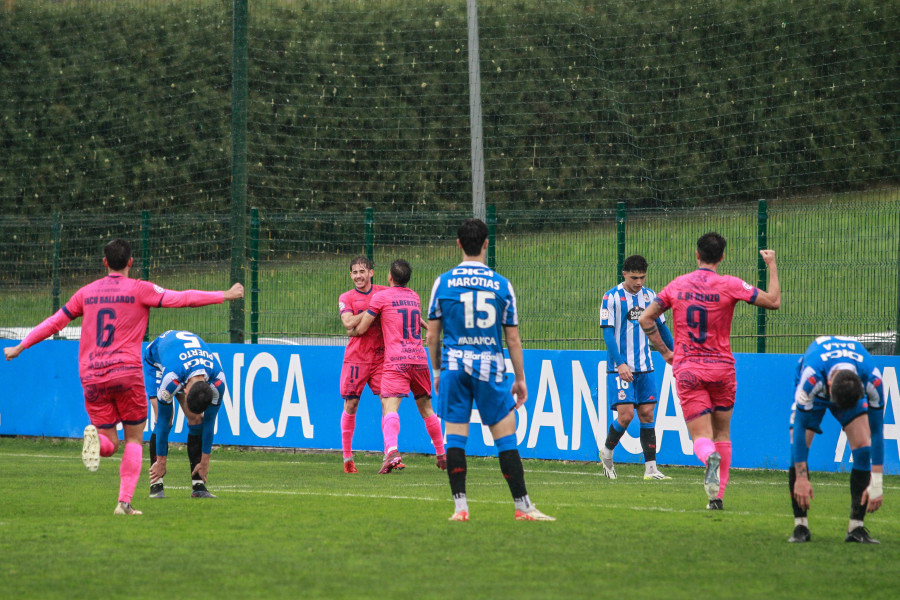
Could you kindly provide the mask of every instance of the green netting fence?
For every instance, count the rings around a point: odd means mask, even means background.
[[[875,353],[890,354],[897,352],[897,328],[900,317],[900,193],[868,199],[854,196],[671,209],[608,209],[557,211],[551,221],[531,211],[491,211],[493,264],[515,284],[522,319],[521,330],[527,348],[601,348],[598,314],[602,294],[618,282],[622,257],[642,253],[650,263],[647,285],[657,291],[679,274],[696,268],[695,241],[705,231],[717,230],[730,240],[721,271],[765,287],[768,275],[759,269],[758,249],[765,246],[776,251],[783,294],[782,309],[764,314],[748,304],[737,307],[733,331],[734,351],[799,352],[818,334],[860,335]],[[374,258],[377,282],[384,283],[391,260],[404,257],[414,267],[410,285],[427,303],[434,277],[461,260],[455,241],[456,226],[469,215],[463,211],[399,217],[394,213],[370,211],[351,215],[336,212],[294,213],[253,209],[247,232],[247,309],[242,321],[247,341],[266,343],[341,344],[346,338],[338,317],[337,296],[353,286],[348,274],[351,259],[360,253]],[[80,286],[102,274],[101,247],[113,234],[134,240],[136,259],[133,274],[170,288],[223,289],[229,287],[230,271],[226,245],[212,241],[229,231],[228,215],[212,219],[223,234],[212,237],[209,217],[158,217],[145,212],[100,225],[82,216],[0,220],[0,327],[10,335],[40,321]],[[216,343],[230,340],[226,307],[218,306],[192,310],[158,310],[151,313],[150,335],[172,328],[187,328]],[[191,233],[194,243],[169,243],[174,231]],[[39,247],[41,260],[23,260]]]

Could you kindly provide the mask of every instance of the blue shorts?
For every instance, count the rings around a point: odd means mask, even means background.
[[[623,382],[617,372],[608,372],[607,377],[607,394],[608,404],[611,409],[620,404],[631,404],[636,405],[657,403],[656,392],[656,386],[652,372],[633,373],[633,382]]]
[[[157,397],[159,387],[162,377],[162,372],[158,370],[155,366],[150,364],[145,360],[142,363],[145,390],[148,399]]]
[[[829,410],[843,428],[859,416],[863,415],[867,415],[868,409],[867,399],[863,398],[857,402],[855,406],[849,409],[841,409],[829,401],[817,399],[814,399],[812,410],[805,410],[795,409],[795,412],[803,412],[803,422],[805,428],[813,431],[818,434],[822,434],[821,423],[827,410]],[[795,424],[797,415],[792,415],[791,423]]]
[[[511,393],[512,378],[508,376],[500,383],[493,381],[485,382],[469,375],[463,370],[456,371],[442,370],[437,399],[437,412],[442,420],[449,423],[466,424],[470,422],[473,402],[479,411],[483,424],[490,426],[497,424],[515,408],[515,401]]]

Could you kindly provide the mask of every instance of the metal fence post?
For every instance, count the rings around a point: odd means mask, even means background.
[[[758,227],[758,250],[762,250],[767,249],[767,224],[768,218],[767,207],[767,203],[765,199],[760,199],[758,203],[758,211],[757,215]],[[757,307],[757,353],[766,353],[766,347],[767,311],[761,307]],[[767,267],[762,257],[759,253],[757,257],[758,275],[757,287],[762,290],[766,291],[767,279]]]
[[[374,260],[374,215],[372,207],[367,207],[365,213],[365,247],[364,249],[366,257],[370,260]]]
[[[259,231],[260,225],[258,208],[251,208],[250,215],[250,321],[251,343],[258,344],[259,318],[259,267],[258,263],[259,259]]]
[[[52,225],[53,254],[52,273],[52,288],[51,292],[52,298],[52,309],[51,314],[55,314],[60,308],[60,245],[61,223],[61,217],[59,212],[55,212]],[[60,335],[56,334],[53,339],[60,339]]]
[[[141,259],[140,280],[149,281],[150,277],[150,270],[149,265],[150,261],[149,240],[149,232],[150,228],[149,221],[149,210],[142,210],[141,215],[140,233],[141,239]],[[144,342],[149,341],[149,320],[144,335]]]
[[[897,265],[896,273],[897,277],[897,305],[896,312],[895,335],[895,340],[894,355],[900,355],[900,218],[898,218],[898,230]],[[898,212],[898,217],[900,217],[900,212]]]
[[[492,204],[487,207],[488,244],[487,255],[487,265],[490,269],[495,270],[496,260],[495,256],[496,252],[496,225],[497,221],[496,216],[496,206]]]
[[[231,125],[232,147],[231,218],[232,241],[231,262],[231,284],[244,282],[244,268],[246,252],[247,145],[248,54],[247,24],[248,18],[248,0],[233,0],[233,45],[232,120]],[[235,343],[243,343],[245,335],[244,312],[244,300],[240,299],[230,302],[230,342]]]
[[[614,280],[620,283],[624,280],[622,274],[625,256],[625,247],[626,239],[625,235],[626,213],[625,201],[619,201],[617,204],[617,216],[616,220],[617,226],[617,268]]]

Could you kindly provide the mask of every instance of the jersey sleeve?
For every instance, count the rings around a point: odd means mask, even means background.
[[[374,316],[378,316],[381,312],[384,307],[386,294],[380,291],[374,294],[370,302],[367,310],[370,314]]]
[[[644,289],[650,296],[651,302],[658,297],[657,293],[651,289]],[[664,313],[657,318],[658,323],[666,324],[666,317]],[[671,336],[671,331],[670,334]]]
[[[655,297],[653,301],[659,304],[663,311],[670,309],[673,305],[676,291],[672,282],[661,290]]]
[[[340,295],[338,305],[339,312],[339,316],[349,312],[349,314],[353,312],[350,301],[348,297],[349,292],[346,292]]]
[[[865,385],[865,390],[868,402],[870,408],[880,409],[884,409],[884,393],[882,376],[880,370],[876,367],[872,367]]]
[[[615,298],[614,290],[610,290],[603,296],[600,311],[600,324],[601,328],[608,328],[615,327],[616,321],[616,313],[617,305]]]
[[[220,291],[205,291],[191,290],[179,291],[169,290],[148,282],[139,282],[138,292],[141,303],[148,307],[165,308],[200,307],[213,304],[220,304],[224,302],[224,294]]]
[[[433,320],[440,319],[442,316],[440,304],[438,298],[439,289],[441,281],[441,276],[435,279],[432,287],[429,305],[428,319]]]
[[[752,304],[758,296],[760,289],[748,283],[737,277],[729,276],[728,287],[730,295],[734,298],[740,301],[744,301]]]
[[[70,322],[76,318],[83,316],[83,298],[82,291],[80,288],[62,308],[35,327],[25,338],[22,342],[23,348],[29,348],[34,345],[60,331]]]
[[[506,296],[504,299],[504,308],[501,322],[503,326],[518,326],[518,318],[516,296],[512,284],[507,279],[506,283],[507,289]]]
[[[813,404],[813,400],[816,395],[824,389],[825,383],[822,377],[816,370],[809,366],[804,366],[801,371],[799,379],[796,387],[794,400],[802,410],[810,410]]]

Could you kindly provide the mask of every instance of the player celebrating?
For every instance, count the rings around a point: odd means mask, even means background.
[[[220,362],[200,337],[188,331],[169,330],[153,340],[143,351],[143,362],[145,389],[158,419],[151,437],[150,498],[165,498],[163,478],[166,472],[169,433],[172,423],[174,409],[173,398],[178,400],[188,423],[187,451],[191,470],[192,498],[216,498],[206,487],[216,419],[226,387],[224,374]]]
[[[243,286],[237,282],[227,291],[208,292],[191,290],[180,292],[168,290],[148,282],[130,279],[128,275],[133,262],[131,245],[126,240],[114,239],[105,246],[103,263],[109,275],[80,288],[60,310],[39,324],[18,346],[3,348],[7,361],[15,358],[24,350],[56,333],[77,317],[83,317],[79,348],[79,371],[85,398],[85,405],[91,424],[85,428],[82,460],[90,471],[97,471],[100,456],[109,457],[116,452],[119,442],[116,426],[123,423],[125,446],[120,468],[120,490],[114,514],[141,515],[130,503],[141,472],[143,428],[148,414],[141,369],[141,342],[145,332],[151,307],[173,308],[214,304],[243,297]]]
[[[407,261],[400,259],[391,264],[389,276],[390,287],[375,294],[357,326],[351,331],[351,335],[363,335],[380,315],[385,347],[385,357],[381,383],[383,412],[382,429],[384,437],[385,455],[379,474],[386,474],[398,468],[403,462],[398,448],[400,425],[398,413],[401,398],[407,396],[411,391],[436,451],[436,463],[439,469],[447,469],[446,457],[440,421],[431,407],[431,381],[426,354],[421,341],[421,306],[418,294],[406,286],[411,277],[411,268]]]
[[[711,232],[701,236],[697,243],[697,270],[678,277],[667,285],[639,317],[640,325],[655,348],[663,348],[663,340],[654,321],[672,307],[675,336],[674,354],[666,348],[661,351],[666,361],[672,363],[679,398],[686,424],[693,442],[694,453],[706,467],[704,482],[709,501],[707,509],[723,510],[723,497],[728,480],[732,455],[730,424],[735,402],[736,382],[733,356],[730,346],[730,334],[734,308],[740,300],[767,309],[779,309],[781,296],[774,251],[761,249],[760,253],[768,268],[768,291],[761,290],[736,277],[718,274],[717,269],[723,258],[727,241],[719,233]]]
[[[813,496],[807,461],[809,447],[815,434],[822,432],[820,426],[827,408],[841,425],[850,445],[853,461],[850,477],[851,509],[846,542],[878,544],[878,540],[872,539],[864,525],[865,512],[875,512],[882,505],[884,443],[883,436],[884,394],[881,373],[874,365],[870,354],[855,340],[834,336],[824,336],[816,339],[808,348],[798,366],[791,425],[792,465],[789,470],[789,483],[796,526],[789,542],[801,543],[810,541],[807,513]]]
[[[360,396],[365,386],[368,385],[373,394],[380,397],[382,372],[384,357],[384,346],[380,323],[377,322],[363,334],[350,337],[345,350],[341,376],[340,390],[344,403],[340,424],[341,429],[342,449],[345,473],[358,473],[353,459],[352,442]],[[350,275],[355,287],[341,295],[339,299],[339,313],[342,323],[349,333],[354,329],[368,308],[371,300],[375,293],[389,288],[373,284],[374,265],[370,259],[361,255],[353,259],[350,266]]]
[[[489,427],[498,449],[500,468],[514,499],[516,520],[533,521],[552,521],[556,520],[540,511],[531,503],[526,489],[523,466],[517,448],[515,410],[528,400],[515,294],[509,281],[485,265],[488,231],[487,225],[479,219],[468,219],[459,226],[457,244],[463,252],[463,263],[435,279],[429,305],[428,347],[437,391],[439,412],[446,425],[447,439],[447,469],[455,506],[451,521],[469,521],[469,512],[466,495],[466,447],[473,404],[477,405],[483,423]],[[510,386],[502,344],[504,332],[515,379]]]
[[[653,290],[644,286],[648,264],[642,255],[633,255],[624,260],[622,273],[624,281],[604,294],[600,314],[601,326],[607,349],[607,397],[611,409],[617,412],[617,417],[610,426],[604,446],[599,452],[604,475],[611,479],[617,478],[613,460],[614,450],[633,419],[636,406],[640,423],[640,440],[645,461],[645,480],[671,479],[659,471],[656,464],[656,438],[654,422],[654,407],[657,402],[650,345],[646,336],[638,326],[638,317],[656,296]],[[661,315],[655,322],[666,347],[671,349],[674,344],[671,333],[665,323],[665,317]]]

